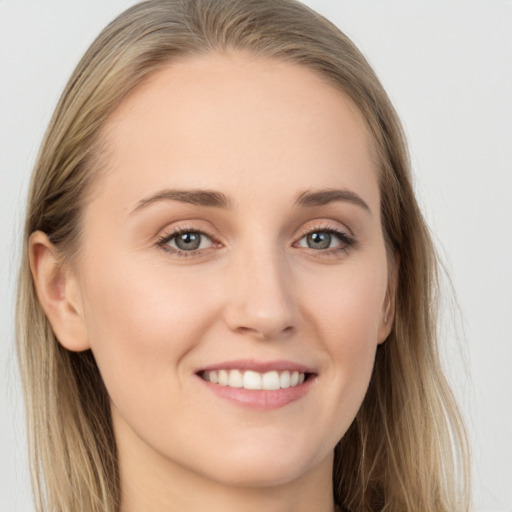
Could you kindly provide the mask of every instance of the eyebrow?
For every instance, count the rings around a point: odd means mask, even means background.
[[[232,207],[232,203],[228,197],[221,192],[204,189],[165,189],[147,198],[141,200],[132,211],[130,215],[138,211],[147,207],[156,202],[165,201],[176,201],[206,207],[228,209]],[[296,206],[308,208],[323,206],[333,202],[348,202],[360,207],[371,214],[371,211],[367,203],[356,193],[348,189],[338,189],[331,188],[312,191],[305,191],[299,194],[294,202]]]
[[[371,210],[367,203],[356,193],[348,189],[336,189],[330,188],[316,191],[305,191],[298,196],[295,202],[296,206],[307,207],[314,207],[323,206],[333,202],[348,202],[360,207],[371,214]]]
[[[179,190],[171,189],[165,189],[147,198],[141,200],[132,211],[131,214],[149,206],[154,203],[165,200],[168,201],[176,201],[201,206],[217,208],[230,208],[231,204],[228,198],[223,193],[215,191],[202,189]]]

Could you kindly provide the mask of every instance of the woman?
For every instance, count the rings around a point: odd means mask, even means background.
[[[130,8],[103,31],[82,59],[64,92],[42,146],[30,189],[18,302],[19,354],[25,385],[38,509],[85,511],[179,510],[372,511],[442,511],[467,509],[466,447],[462,423],[438,361],[435,327],[436,257],[411,187],[406,148],[399,121],[375,74],[353,44],[329,22],[294,1],[150,1]]]

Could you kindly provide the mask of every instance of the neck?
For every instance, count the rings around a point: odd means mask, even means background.
[[[149,485],[144,486],[144,482],[140,481],[130,483],[129,478],[124,478],[122,485],[123,500],[119,512],[181,512],[185,510],[189,512],[249,512],[310,512],[314,510],[320,512],[331,512],[335,510],[332,498],[332,494],[327,486],[312,488],[308,486],[301,486],[299,482],[276,486],[269,488],[255,488],[231,487],[213,482],[197,482],[197,485],[192,485],[193,479],[188,478],[168,481],[163,485],[163,479],[159,482],[152,479]]]

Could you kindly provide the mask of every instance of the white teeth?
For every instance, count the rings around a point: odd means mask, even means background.
[[[266,390],[275,390],[280,389],[280,379],[278,371],[271,371],[263,374],[262,381],[262,388]]]
[[[251,390],[258,390],[262,389],[262,378],[261,374],[253,371],[245,371],[243,378],[243,388]]]
[[[227,386],[229,378],[228,377],[228,372],[225,370],[219,370],[218,377],[218,384],[222,385],[223,386]]]
[[[282,388],[286,388],[290,387],[290,373],[289,371],[285,371],[281,373],[280,378],[280,387]]]
[[[238,370],[231,370],[229,373],[229,378],[228,385],[231,387],[235,387],[239,388],[243,386],[243,377],[242,373]]]
[[[202,377],[211,383],[220,385],[251,390],[275,390],[294,387],[303,383],[305,379],[305,374],[301,372],[295,371],[291,372],[287,370],[281,372],[275,371],[270,371],[265,373],[261,373],[249,370],[243,371],[236,369],[231,370],[204,371]]]

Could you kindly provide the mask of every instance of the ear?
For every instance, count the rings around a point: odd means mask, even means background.
[[[60,344],[70,351],[83,351],[90,347],[82,311],[80,292],[77,281],[69,267],[62,263],[54,246],[49,239],[47,235],[40,231],[36,231],[29,237],[29,252],[30,266],[39,300],[44,311]]]
[[[400,260],[400,256],[397,252],[391,259],[389,265],[390,266],[388,274],[388,284],[387,291],[383,307],[382,315],[379,328],[378,339],[378,344],[382,344],[386,340],[390,333],[393,325],[395,312],[396,292],[398,285],[398,280]]]

